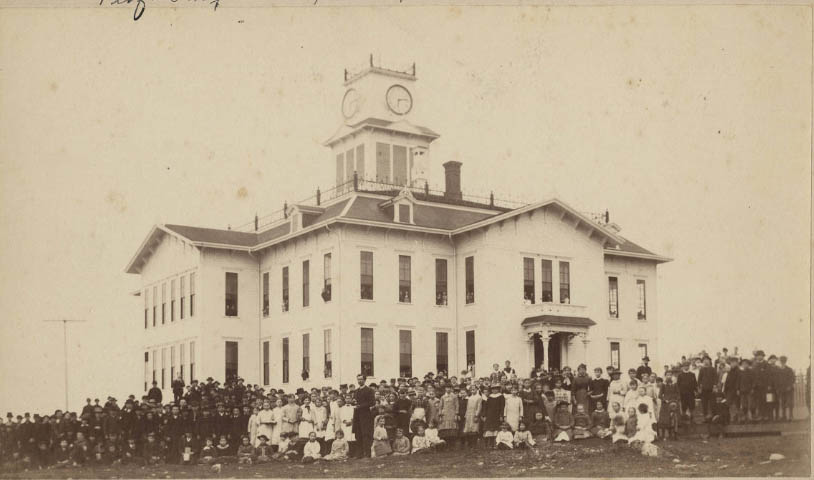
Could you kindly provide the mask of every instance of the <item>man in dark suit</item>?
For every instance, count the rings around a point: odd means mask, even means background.
[[[373,390],[365,385],[366,377],[360,373],[357,377],[357,382],[359,386],[355,393],[356,406],[354,410],[352,430],[361,449],[360,457],[370,457],[373,438],[373,414],[371,409],[375,406],[375,396]]]
[[[148,399],[154,402],[159,405],[162,403],[163,397],[162,391],[157,386],[157,381],[152,381],[152,388],[148,392],[148,396],[147,394]]]
[[[642,365],[639,366],[636,371],[636,378],[641,380],[644,374],[650,375],[653,371],[649,365],[650,360],[648,356],[642,357]]]
[[[698,387],[700,391],[701,404],[704,417],[707,421],[712,418],[713,410],[713,405],[715,401],[713,390],[718,381],[717,372],[713,366],[711,360],[708,356],[703,358],[703,365],[699,372],[698,381]]]
[[[739,362],[737,358],[733,357],[728,359],[729,363],[728,371],[725,374],[725,379],[723,383],[723,390],[729,410],[730,418],[730,423],[739,423],[740,401],[740,394],[739,390],[740,380],[740,373]]]

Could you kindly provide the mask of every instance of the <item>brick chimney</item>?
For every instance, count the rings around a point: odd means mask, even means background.
[[[445,171],[445,191],[444,196],[449,199],[458,200],[462,200],[461,181],[461,169],[462,163],[457,161],[449,161],[443,164]]]

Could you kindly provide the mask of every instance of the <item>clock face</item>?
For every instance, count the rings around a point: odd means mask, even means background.
[[[354,89],[348,89],[345,94],[342,103],[342,113],[345,118],[348,119],[354,116],[358,111],[360,107],[361,98],[358,92]]]
[[[386,102],[391,111],[399,115],[407,114],[412,109],[412,97],[409,91],[402,85],[395,84],[388,89],[386,95]]]

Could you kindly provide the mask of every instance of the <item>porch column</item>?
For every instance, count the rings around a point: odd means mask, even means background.
[[[588,365],[587,353],[588,347],[590,340],[587,339],[587,332],[582,332],[578,334],[582,342],[583,346],[583,363],[590,368]]]
[[[539,332],[540,337],[543,347],[543,353],[542,366],[544,371],[548,371],[549,367],[548,357],[549,351],[549,342],[552,335],[552,332],[546,329]]]

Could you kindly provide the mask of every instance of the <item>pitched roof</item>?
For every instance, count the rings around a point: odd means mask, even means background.
[[[382,198],[398,196],[400,191],[388,192],[358,192],[324,207],[321,212],[303,210],[302,230],[294,233],[298,234],[334,221],[389,223],[395,228],[414,229],[455,235],[513,217],[535,209],[555,205],[574,217],[581,219],[597,233],[613,243],[604,250],[605,255],[640,258],[661,263],[672,260],[656,254],[590,220],[558,200],[554,199],[514,209],[509,209],[419,192],[411,192],[415,200],[413,207],[413,224],[396,223],[393,218],[392,207],[382,208]],[[290,221],[284,221],[261,232],[246,232],[172,224],[158,225],[153,228],[126,268],[127,273],[139,273],[141,266],[148,260],[154,246],[167,234],[174,235],[197,246],[245,250],[259,250],[272,244],[279,239],[283,241],[292,234]]]
[[[253,233],[236,231],[189,226],[170,224],[166,224],[165,227],[193,242],[239,246],[248,247],[254,246],[257,242],[257,234]]]
[[[341,125],[331,137],[322,144],[329,146],[338,140],[352,133],[365,128],[372,128],[398,132],[425,137],[431,141],[441,136],[432,130],[426,127],[415,125],[404,119],[394,121],[372,117],[370,117],[351,125],[345,124]]]

